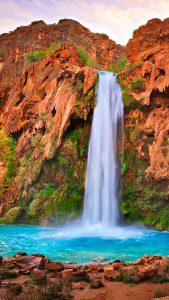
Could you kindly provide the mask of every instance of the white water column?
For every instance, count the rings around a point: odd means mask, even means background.
[[[119,183],[121,175],[121,171],[120,160],[117,155],[117,143],[122,145],[123,141],[123,124],[124,114],[121,90],[117,82],[116,75],[107,71],[99,71],[99,81],[97,95],[97,104],[94,110],[88,154],[85,191],[83,215],[83,224],[92,225],[100,224],[103,226],[115,226],[119,219],[119,197],[118,195]]]

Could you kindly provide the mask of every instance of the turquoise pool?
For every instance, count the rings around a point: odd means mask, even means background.
[[[119,259],[128,262],[135,260],[146,254],[151,255],[169,255],[169,232],[161,232],[131,227],[119,227],[106,229],[102,230],[99,226],[94,228],[82,228],[78,226],[73,227],[69,226],[60,228],[29,226],[12,226],[0,225],[0,254],[4,257],[10,256],[15,254],[19,251],[24,251],[30,254],[41,253],[53,260],[64,262],[72,260],[81,263],[90,262],[93,258],[100,257],[105,257],[111,260]]]

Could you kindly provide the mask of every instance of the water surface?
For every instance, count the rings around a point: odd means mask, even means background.
[[[111,260],[119,259],[128,262],[133,261],[146,254],[151,255],[169,255],[169,232],[159,232],[151,230],[142,229],[131,227],[117,227],[109,229],[97,227],[97,225],[92,228],[80,228],[80,226],[74,227],[69,226],[60,228],[41,227],[31,226],[12,226],[0,225],[0,254],[4,257],[10,256],[15,254],[19,251],[24,251],[30,254],[41,253],[55,261],[65,262],[71,260],[81,263],[90,262],[93,258],[100,257],[105,257]]]

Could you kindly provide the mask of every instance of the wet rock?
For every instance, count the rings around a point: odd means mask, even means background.
[[[25,252],[19,251],[21,252],[17,252],[16,255],[16,257],[25,256],[28,254]]]
[[[30,270],[36,268],[43,268],[45,265],[46,261],[43,256],[35,256],[31,255],[33,256],[23,256],[16,258],[14,262],[15,262],[16,266],[18,266],[18,267],[23,269]]]
[[[104,263],[102,262],[108,261],[108,259],[103,257],[103,259],[101,256],[100,258],[96,258],[92,259],[92,261],[98,263],[99,264],[100,263]]]
[[[65,264],[70,265],[74,265],[78,262],[74,261],[66,261]]]

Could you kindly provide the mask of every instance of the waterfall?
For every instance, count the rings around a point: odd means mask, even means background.
[[[97,93],[97,104],[94,110],[88,153],[84,203],[83,214],[83,224],[92,225],[100,224],[104,227],[109,226],[115,226],[119,220],[119,190],[121,170],[121,164],[118,155],[117,148],[122,147],[123,141],[123,122],[124,116],[121,90],[117,82],[116,74],[106,71],[99,71],[99,81]]]

